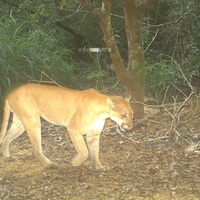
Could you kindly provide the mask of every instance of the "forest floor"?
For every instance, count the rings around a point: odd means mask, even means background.
[[[56,161],[61,166],[57,169],[47,170],[42,167],[33,154],[30,142],[26,134],[23,135],[11,144],[11,153],[17,158],[14,162],[4,162],[1,155],[0,160],[0,200],[64,200],[68,199],[73,200],[138,200],[142,199],[163,200],[200,200],[200,144],[197,143],[200,141],[200,110],[195,103],[187,103],[177,116],[170,109],[178,108],[178,104],[164,107],[149,115],[141,121],[134,122],[135,126],[134,131],[130,133],[119,133],[115,127],[106,126],[102,134],[100,144],[100,159],[102,163],[111,167],[109,171],[101,172],[94,170],[89,159],[81,167],[73,167],[70,162],[76,152],[67,134],[65,127],[54,126],[46,122],[42,122],[42,130],[43,148],[45,153],[52,161]]]

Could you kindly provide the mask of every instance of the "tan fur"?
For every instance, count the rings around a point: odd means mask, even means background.
[[[2,124],[0,139],[0,145],[2,142],[3,157],[10,161],[14,158],[10,156],[9,149],[10,143],[21,135],[26,130],[34,149],[37,159],[41,162],[44,167],[53,168],[58,166],[49,160],[43,153],[41,143],[41,128],[40,117],[54,124],[66,126],[73,144],[76,149],[78,154],[72,161],[72,166],[80,166],[88,157],[89,152],[91,157],[91,158],[96,169],[102,169],[104,168],[99,159],[99,142],[100,134],[103,128],[106,118],[110,118],[118,124],[122,130],[131,130],[133,126],[132,120],[133,116],[133,112],[128,101],[127,101],[121,97],[106,96],[92,89],[81,91],[73,90],[61,87],[35,84],[27,84],[13,90],[6,98],[4,110],[4,116]],[[13,120],[11,126],[7,132],[7,129],[9,118],[11,111],[13,114]],[[86,135],[87,146],[82,136]]]

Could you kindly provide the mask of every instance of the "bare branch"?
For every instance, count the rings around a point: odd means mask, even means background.
[[[102,10],[101,8],[102,12],[103,12],[107,15],[105,16],[110,16],[111,14],[111,0],[103,0],[102,3]]]
[[[91,1],[89,0],[80,0],[80,2],[85,8],[86,9],[91,11],[95,9],[95,8]]]
[[[152,40],[149,44],[144,51],[145,53],[154,41],[157,36],[157,35],[159,31],[159,30],[158,28],[155,34],[155,35]]]
[[[158,0],[120,0],[120,1],[123,5],[127,4],[125,5],[133,5],[134,3],[135,8],[139,9],[141,13],[144,13],[146,9],[148,9],[153,3],[157,1]]]
[[[95,7],[93,3],[89,0],[80,0],[80,2],[84,7],[86,9],[90,11],[97,19],[101,20],[106,17],[110,17],[111,15],[111,0],[103,0],[102,3],[102,7],[100,8]],[[109,20],[111,19],[106,19]]]
[[[152,4],[156,2],[158,0],[145,0],[141,1],[144,2],[142,4],[147,8],[149,8]]]

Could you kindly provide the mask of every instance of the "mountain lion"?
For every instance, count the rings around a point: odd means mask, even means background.
[[[27,84],[19,87],[9,93],[5,102],[4,113],[0,137],[0,144],[2,144],[3,156],[8,161],[14,160],[14,157],[10,156],[9,149],[10,143],[21,135],[25,131],[27,132],[35,152],[37,159],[41,162],[44,167],[51,168],[56,168],[57,164],[50,161],[43,153],[41,142],[41,128],[40,117],[54,124],[67,127],[69,135],[78,154],[72,160],[72,166],[80,166],[88,157],[89,152],[91,157],[91,158],[96,169],[104,169],[104,168],[99,159],[99,144],[100,134],[104,126],[106,118],[110,118],[118,124],[123,131],[133,130],[133,111],[128,101],[119,96],[108,96],[100,93],[93,89],[89,89],[84,91],[79,91],[61,87],[37,84]],[[13,117],[11,125],[8,131],[7,130],[9,118],[11,112],[13,113]],[[86,134],[86,143],[82,136]]]

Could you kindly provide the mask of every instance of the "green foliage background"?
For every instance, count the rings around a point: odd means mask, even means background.
[[[41,78],[41,73],[43,72],[51,76],[52,80],[53,79],[60,84],[66,85],[67,84],[72,86],[74,77],[72,77],[74,64],[71,58],[71,52],[66,48],[60,44],[56,37],[56,31],[52,30],[39,29],[31,30],[27,30],[27,21],[18,22],[10,18],[6,17],[1,19],[0,34],[0,59],[1,89],[1,96],[4,96],[5,91],[14,87],[17,85],[31,81],[40,80]]]
[[[200,5],[197,0],[187,1],[184,0],[180,1],[158,1],[158,3],[154,4],[145,17],[144,26],[145,40],[146,48],[150,43],[151,45],[146,51],[146,74],[147,72],[146,81],[151,92],[157,99],[162,98],[164,90],[172,85],[174,87],[183,86],[181,89],[185,87],[186,83],[182,76],[180,76],[177,63],[185,75],[188,81],[196,86],[197,90],[199,90],[200,72],[200,28],[197,24],[200,16],[198,10],[200,9]]]
[[[79,1],[31,1],[9,0],[0,2],[0,91],[0,100],[2,101],[9,90],[23,83],[34,81],[54,81],[61,85],[73,88],[83,88],[94,87],[101,89],[111,88],[116,90],[122,87],[118,84],[118,79],[113,72],[107,68],[111,63],[108,52],[92,53],[83,53],[78,50],[81,48],[98,47],[102,48],[106,47],[103,41],[103,36],[99,26],[96,21],[79,3]],[[198,0],[184,1],[158,1],[147,11],[144,17],[144,42],[146,61],[146,71],[147,93],[154,96],[158,99],[161,98],[163,91],[170,86],[185,85],[185,80],[181,78],[174,60],[178,63],[190,82],[196,80],[199,84],[200,58],[200,27],[198,26],[200,6]],[[116,40],[125,63],[128,56],[123,10],[120,4],[115,2],[112,8],[112,21]],[[97,6],[100,6],[99,1],[95,1]],[[47,78],[48,75],[52,79]]]

